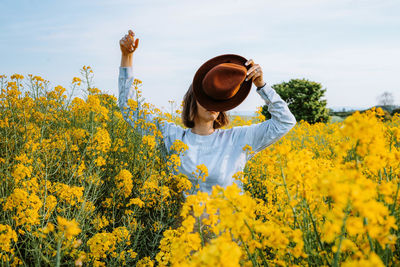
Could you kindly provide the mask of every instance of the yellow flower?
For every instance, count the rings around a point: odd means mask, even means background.
[[[142,140],[143,144],[147,146],[150,150],[150,151],[154,150],[156,144],[155,139],[155,137],[151,135],[147,135],[143,136]]]
[[[218,266],[224,266],[228,267],[241,266],[240,261],[242,256],[242,252],[238,244],[234,242],[229,238],[224,235],[212,240],[210,245],[208,245],[203,249],[193,254],[190,264],[194,266],[211,266],[209,267]]]
[[[24,76],[19,74],[13,74],[13,76],[12,74],[10,78],[13,79],[21,80],[24,79]]]
[[[188,145],[186,144],[182,141],[178,139],[176,139],[173,143],[170,148],[171,151],[175,151],[175,153],[179,155],[180,154],[183,152],[188,150]]]
[[[26,178],[32,177],[31,176],[32,170],[32,166],[25,166],[24,164],[20,163],[18,164],[17,164],[13,172],[12,171],[12,175],[14,178],[16,183],[18,183]]]
[[[136,205],[140,207],[141,208],[146,204],[139,198],[132,198],[131,200],[130,198],[128,205],[127,203],[127,207],[132,205]]]
[[[53,223],[49,222],[41,231],[45,234],[47,234],[54,231],[55,228]]]
[[[122,194],[125,198],[129,196],[131,193],[133,187],[132,174],[127,170],[124,169],[119,172],[119,173],[115,178],[116,186],[117,188]]]
[[[204,183],[206,179],[207,176],[208,178],[208,171],[207,167],[203,164],[201,164],[196,166],[196,171],[191,174],[195,175],[198,179],[201,179]]]
[[[16,232],[8,225],[6,225],[0,224],[0,251],[4,252],[13,253],[12,244],[10,243],[14,242],[17,242],[18,238]]]
[[[78,77],[74,77],[72,81],[73,84],[77,84],[78,86],[81,85],[82,80]]]
[[[102,216],[99,214],[97,215],[96,216],[92,222],[93,225],[95,226],[96,230],[100,230],[105,227],[109,225],[109,221],[107,219],[104,215]]]
[[[50,190],[51,192],[56,194],[60,199],[61,200],[72,206],[76,206],[79,203],[83,202],[84,200],[82,199],[83,195],[84,187],[74,186],[69,186],[69,185],[58,182],[53,185],[53,186]]]
[[[42,206],[42,202],[38,196],[34,194],[30,194],[22,189],[16,188],[12,194],[6,199],[6,202],[3,208],[4,211],[11,210],[15,210],[15,215],[11,216],[15,221],[17,226],[22,225],[27,225],[27,226],[39,224],[39,210]]]
[[[97,157],[95,160],[96,166],[104,166],[106,164],[106,160],[101,156]]]
[[[140,259],[137,264],[136,266],[139,267],[153,267],[154,265],[153,261],[149,258],[151,257],[145,257],[141,259]]]
[[[108,132],[106,129],[100,128],[96,133],[94,136],[93,141],[94,145],[96,150],[101,152],[106,153],[109,151],[111,144],[111,140]]]
[[[57,217],[57,223],[58,223],[57,227],[60,233],[64,236],[69,240],[70,240],[81,232],[81,230],[79,227],[78,223],[73,219],[70,221],[62,217],[58,216]]]

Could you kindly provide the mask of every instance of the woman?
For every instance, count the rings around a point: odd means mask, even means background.
[[[246,67],[235,64],[237,77],[241,77],[240,89],[244,92],[239,100],[230,103],[222,107],[219,100],[212,103],[211,99],[202,93],[201,82],[195,82],[199,76],[203,79],[203,86],[206,87],[205,77],[212,76],[207,74],[202,76],[198,74],[202,68],[196,73],[194,80],[183,98],[184,104],[182,115],[182,120],[187,130],[173,123],[165,121],[160,127],[163,135],[166,148],[168,152],[173,142],[178,139],[187,144],[189,149],[181,157],[181,165],[178,170],[187,176],[194,184],[199,182],[199,191],[211,193],[212,186],[219,185],[225,188],[235,182],[242,188],[241,182],[233,179],[232,175],[243,169],[247,161],[255,154],[280,139],[295,126],[296,120],[287,105],[275,91],[263,81],[262,68],[251,59],[244,63]],[[241,87],[251,88],[251,82],[257,87],[256,92],[264,99],[272,118],[261,123],[245,126],[234,127],[230,129],[219,129],[230,122],[225,111],[241,103],[247,95],[249,91],[243,91]],[[138,48],[139,40],[134,38],[134,33],[130,30],[120,41],[120,46],[122,54],[119,76],[119,105],[126,121],[134,127],[134,122],[127,115],[127,100],[134,97],[132,63],[133,52]],[[204,164],[208,170],[208,175],[204,182],[192,176],[199,164]],[[223,77],[217,72],[207,81],[223,88],[226,84],[217,84]],[[255,153],[250,156],[242,148],[249,144]],[[154,116],[148,115],[146,120],[153,121]],[[213,93],[218,93],[214,89],[212,85],[209,89]],[[246,77],[242,76],[243,70],[248,72]],[[230,63],[223,66],[231,67]]]

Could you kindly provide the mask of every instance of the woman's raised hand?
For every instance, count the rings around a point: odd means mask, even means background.
[[[131,55],[137,48],[139,43],[139,39],[137,38],[135,39],[134,37],[135,35],[133,31],[129,29],[128,34],[126,34],[120,41],[120,48],[123,56],[124,55]]]
[[[261,87],[266,84],[265,83],[263,79],[263,72],[261,67],[259,64],[255,64],[253,60],[254,59],[249,59],[245,64],[246,66],[250,65],[251,67],[248,69],[246,81],[252,79],[252,80],[256,87]]]

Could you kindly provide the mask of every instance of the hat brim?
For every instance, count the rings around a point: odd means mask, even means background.
[[[208,110],[219,111],[225,111],[230,110],[241,104],[248,95],[250,91],[252,84],[252,78],[248,81],[243,81],[239,89],[235,95],[231,98],[226,100],[219,100],[211,98],[203,91],[202,84],[203,79],[209,70],[215,66],[222,63],[233,63],[241,65],[248,69],[252,66],[244,66],[247,59],[241,56],[234,54],[222,54],[224,55],[217,56],[205,62],[197,71],[194,76],[192,85],[194,93],[196,99],[200,104],[202,106]]]

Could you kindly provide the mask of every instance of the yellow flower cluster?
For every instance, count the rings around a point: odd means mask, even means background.
[[[163,144],[158,141],[162,134],[155,124],[143,119],[148,114],[157,115],[159,122],[170,121],[183,126],[179,117],[180,111],[172,107],[173,114],[164,114],[148,102],[139,106],[141,80],[134,79],[133,84],[137,98],[128,100],[125,111],[132,119],[137,115],[134,129],[125,122],[115,97],[104,93],[91,85],[92,69],[85,65],[81,71],[83,78],[72,78],[73,89],[84,85],[87,95],[83,98],[76,97],[69,101],[62,86],[48,90],[48,81],[38,76],[13,74],[8,81],[6,75],[0,75],[0,180],[2,187],[0,194],[0,265],[28,265],[35,261],[35,265],[98,266],[301,266],[396,266],[400,264],[400,229],[400,115],[384,122],[380,108],[356,113],[339,123],[318,123],[311,125],[302,120],[282,139],[257,154],[247,145],[242,149],[251,156],[244,169],[233,176],[244,185],[243,192],[234,184],[225,188],[215,186],[211,194],[199,192],[184,198],[183,192],[193,189],[192,182],[179,171],[182,156],[189,146],[177,139],[170,148],[171,153],[165,156]],[[230,125],[225,128],[256,123],[264,120],[259,106],[255,118],[235,117]],[[200,182],[208,176],[207,165],[198,165],[194,173]]]
[[[49,188],[49,191],[57,196],[60,200],[65,201],[68,205],[73,206],[75,206],[84,201],[82,197],[83,197],[83,193],[84,187],[76,186],[69,186],[69,185],[57,182],[53,184],[51,188]]]
[[[39,224],[39,210],[43,204],[39,197],[35,193],[30,194],[22,189],[16,188],[10,196],[6,200],[6,202],[2,209],[5,211],[14,211],[13,219],[18,227],[20,225],[25,225],[29,230],[32,225]]]
[[[129,196],[131,193],[133,186],[132,178],[132,174],[127,170],[121,170],[117,176],[115,178],[116,186],[117,188],[122,194],[125,198],[129,197]]]
[[[200,180],[202,180],[204,183],[207,176],[208,178],[208,171],[207,167],[203,164],[201,164],[196,166],[196,171],[192,173],[196,177]]]
[[[57,224],[57,226],[60,233],[63,236],[67,239],[70,240],[81,232],[81,230],[79,227],[78,223],[73,219],[72,221],[68,221],[68,220],[62,217],[58,216],[57,219],[58,226]]]
[[[0,224],[0,260],[1,262],[10,264],[12,266],[16,266],[22,264],[22,263],[19,258],[15,257],[15,252],[13,248],[12,247],[12,243],[16,243],[18,239],[17,234],[11,227],[12,226]]]
[[[150,151],[153,151],[156,145],[155,137],[152,135],[145,135],[144,137],[143,135],[142,141],[144,145],[148,147]]]
[[[184,219],[180,228],[166,231],[160,245],[161,251],[156,257],[163,267],[171,264],[175,266],[204,266],[228,266],[239,266],[243,264],[268,264],[268,259],[261,252],[266,249],[283,258],[288,253],[297,258],[307,256],[303,251],[303,245],[302,232],[298,230],[293,230],[289,227],[280,225],[272,221],[268,221],[266,216],[257,218],[256,213],[257,202],[248,194],[240,194],[240,190],[236,183],[224,189],[218,186],[214,187],[211,196],[202,192],[189,196],[182,209],[181,215]],[[282,263],[282,260],[277,259],[273,261],[277,264]],[[231,255],[227,263],[226,255]],[[197,224],[195,219],[200,220]]]
[[[8,253],[12,253],[14,252],[12,248],[11,247],[11,243],[13,242],[17,242],[17,235],[15,231],[8,225],[6,225],[0,224],[0,250],[3,252]]]
[[[90,250],[89,257],[93,262],[93,266],[107,266],[101,260],[108,257],[116,259],[117,262],[123,263],[128,253],[119,251],[121,247],[130,246],[130,234],[128,230],[124,227],[118,227],[111,233],[104,232],[96,234],[86,242]]]

